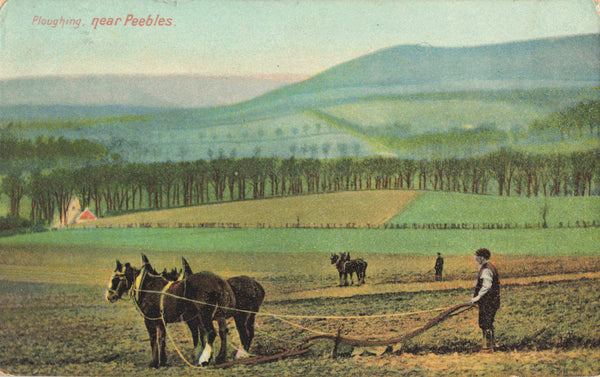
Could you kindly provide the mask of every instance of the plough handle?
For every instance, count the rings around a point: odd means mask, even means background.
[[[306,337],[305,342],[307,342],[318,339],[330,339],[339,341],[356,346],[383,346],[395,344],[411,338],[418,335],[441,322],[442,321],[447,318],[459,309],[466,308],[463,312],[469,309],[477,306],[478,305],[467,302],[468,303],[461,303],[447,309],[421,327],[398,337],[384,340],[370,340],[337,336],[333,334],[323,334]]]

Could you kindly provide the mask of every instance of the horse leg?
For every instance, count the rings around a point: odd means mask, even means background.
[[[158,342],[159,348],[158,346],[159,352],[159,366],[165,366],[167,365],[166,342],[166,328],[164,324],[160,323],[158,327]]]
[[[343,286],[343,272],[339,271],[339,286]]]
[[[255,320],[256,315],[253,313],[248,316],[248,319],[246,323],[246,328],[248,333],[248,337],[247,344],[245,347],[248,352],[250,351],[251,344],[253,340],[254,336]],[[258,310],[259,309],[254,310],[257,312]]]
[[[227,344],[227,337],[228,329],[226,320],[223,316],[218,319],[219,336],[221,340],[220,349],[218,354],[216,358],[216,364],[220,364],[226,362]]]
[[[157,327],[154,322],[146,319],[145,321],[145,325],[149,336],[150,344],[152,352],[152,360],[149,364],[150,367],[157,368],[159,367],[159,353],[157,345]]]
[[[207,335],[205,330],[202,325],[201,321],[198,321],[198,326],[197,330],[199,331],[199,338],[201,345],[200,349],[198,352],[198,360],[200,359],[200,355],[203,353],[207,343]]]
[[[248,314],[239,312],[234,315],[234,319],[239,336],[241,344],[241,346],[238,350],[235,357],[237,359],[247,356],[247,352],[249,349],[249,342],[252,342],[248,340],[250,335],[248,329]]]
[[[192,354],[194,354],[196,349],[198,345],[199,339],[198,332],[199,334],[199,321],[197,316],[194,317],[186,320],[186,324],[188,327],[191,333],[193,342],[193,347]]]
[[[198,316],[195,316],[191,318],[186,318],[184,317],[185,322],[189,329],[192,337],[194,350],[198,345],[199,337],[198,338],[199,329],[198,331],[199,325],[199,320]]]
[[[353,273],[352,271],[350,272],[349,273],[351,284],[352,285],[354,284],[353,279]]]
[[[202,342],[203,348],[198,360],[198,366],[208,366],[212,357],[212,347],[214,340],[216,337],[216,331],[213,324],[212,319],[212,311],[207,315],[205,308],[205,313],[202,314],[201,323],[202,321]]]

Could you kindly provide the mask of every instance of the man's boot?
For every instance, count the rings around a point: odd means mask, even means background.
[[[493,328],[489,330],[490,332],[490,337],[489,341],[491,350],[493,352],[496,348],[496,342],[494,330]]]
[[[487,329],[482,332],[484,332],[483,337],[483,345],[482,352],[487,353],[493,353],[494,349],[494,334],[492,329]]]
[[[486,334],[486,330],[482,330],[482,347],[480,351],[482,352],[486,352],[487,347],[488,349],[488,344]]]

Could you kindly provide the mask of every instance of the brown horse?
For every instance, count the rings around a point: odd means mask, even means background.
[[[350,280],[352,285],[354,284],[352,275],[356,273],[358,285],[366,283],[365,282],[367,264],[368,263],[361,258],[351,260],[350,253],[342,253],[338,254],[332,254],[330,258],[331,264],[335,264],[339,274],[339,286],[348,286],[348,275],[350,276]]]
[[[166,365],[166,331],[165,324],[176,322],[182,319],[186,322],[192,333],[195,348],[198,342],[197,335],[199,330],[201,336],[202,348],[197,365],[204,366],[208,365],[212,357],[212,345],[216,337],[216,331],[213,324],[213,320],[218,322],[221,349],[216,359],[217,364],[224,362],[226,357],[226,336],[227,332],[226,319],[232,315],[226,308],[233,308],[236,304],[234,295],[229,284],[213,273],[205,272],[194,274],[184,281],[169,282],[155,271],[146,256],[142,254],[143,267],[139,270],[128,264],[122,265],[119,260],[108,284],[106,299],[110,302],[114,302],[121,298],[124,293],[128,291],[144,318],[145,324],[149,335],[152,352],[152,359],[150,366],[155,368]]]
[[[237,350],[236,358],[245,357],[250,350],[251,344],[254,337],[254,325],[256,315],[264,299],[265,293],[264,289],[261,284],[251,277],[245,276],[237,276],[227,280],[233,291],[236,299],[236,304],[235,309],[232,313],[241,342],[242,348]],[[184,280],[193,275],[192,269],[186,259],[182,257],[183,271],[183,275],[181,278]]]

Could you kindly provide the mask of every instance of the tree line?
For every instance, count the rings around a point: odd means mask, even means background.
[[[0,171],[7,172],[14,170],[50,169],[59,166],[75,167],[90,163],[92,161],[99,161],[106,157],[109,149],[101,144],[82,139],[70,140],[61,137],[46,136],[48,137],[39,136],[33,140],[25,138],[18,138],[9,131],[3,129],[0,133]]]
[[[530,128],[534,132],[552,132],[558,134],[563,138],[569,135],[576,134],[580,136],[584,135],[595,136],[600,136],[600,101],[585,101],[559,111],[554,112],[542,119],[533,121]]]
[[[531,154],[505,148],[485,155],[464,158],[426,159],[416,160],[390,157],[344,158],[324,160],[287,158],[226,158],[180,162],[142,163],[115,163],[68,169],[37,170],[27,174],[22,171],[13,171],[5,176],[2,182],[2,190],[10,200],[10,215],[20,216],[21,201],[27,196],[30,200],[29,218],[35,222],[50,222],[57,212],[61,220],[65,218],[70,198],[77,195],[82,206],[91,208],[98,216],[113,213],[196,205],[208,203],[330,192],[381,189],[410,189],[448,191],[477,194],[492,194],[502,196],[590,196],[599,194],[600,150],[547,155]]]

